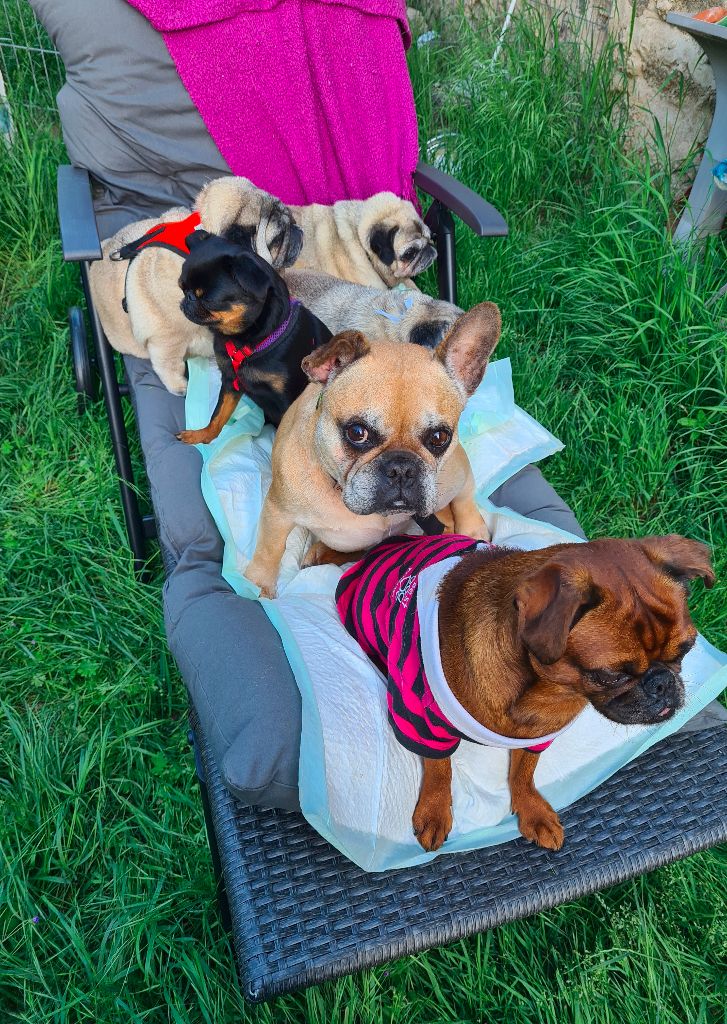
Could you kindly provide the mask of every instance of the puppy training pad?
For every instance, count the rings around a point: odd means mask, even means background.
[[[261,602],[280,635],[302,695],[302,730],[299,778],[301,809],[312,826],[355,863],[369,872],[420,864],[437,856],[422,851],[412,833],[411,820],[421,777],[420,760],[400,746],[387,721],[384,681],[339,622],[333,597],[342,569],[331,565],[298,570],[310,538],[298,529],[290,537],[281,569],[277,600]],[[727,657],[701,638],[683,662],[687,699],[684,709],[668,723],[650,727],[618,727],[589,708],[540,758],[535,778],[539,789],[557,810],[570,805],[696,714],[727,686]],[[481,386],[464,411],[459,429],[475,473],[478,498],[495,543],[531,549],[576,538],[553,527],[489,505],[486,496],[525,465],[561,448],[558,441],[514,404],[508,360],[492,363]],[[202,491],[225,541],[223,576],[241,596],[255,599],[257,591],[242,575],[254,549],[258,519],[269,481],[273,429],[263,425],[261,411],[243,398],[235,416],[212,446],[199,446],[203,456]],[[452,759],[454,829],[440,853],[468,850],[504,842],[518,837],[517,825],[509,810],[507,752],[463,742]],[[213,363],[191,361],[186,423],[190,429],[205,425],[216,400],[219,377]]]

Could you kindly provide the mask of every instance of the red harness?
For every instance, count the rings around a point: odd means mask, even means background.
[[[139,252],[148,247],[164,247],[186,258],[190,251],[187,242],[187,237],[196,230],[202,221],[199,212],[194,212],[182,221],[161,222],[155,225],[139,238],[127,243],[110,255],[111,260],[132,260]]]
[[[225,349],[231,361],[233,370],[237,376],[233,383],[233,387],[236,391],[240,391],[240,382],[238,372],[240,367],[245,359],[251,355],[254,350],[248,346],[244,346],[238,349],[231,340],[226,342]]]

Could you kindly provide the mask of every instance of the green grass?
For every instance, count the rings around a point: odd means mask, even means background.
[[[213,907],[210,865],[186,739],[184,690],[166,650],[160,613],[158,559],[150,586],[135,582],[124,540],[107,432],[100,408],[78,420],[66,347],[65,310],[80,297],[75,273],[61,263],[54,211],[54,174],[63,153],[54,122],[25,115],[22,93],[15,96],[17,139],[12,153],[0,152],[2,336],[0,346],[0,802],[0,1022],[140,1022],[473,1022],[613,1024],[724,1024],[727,999],[727,892],[724,851],[716,850],[485,935],[254,1009],[245,1007],[236,987],[229,948]],[[724,243],[711,238],[697,262],[683,264],[669,243],[670,173],[663,154],[639,159],[623,156],[622,141],[627,115],[618,52],[597,58],[578,52],[530,13],[515,21],[500,63],[489,68],[494,27],[484,25],[480,38],[446,25],[441,49],[414,52],[412,70],[424,137],[446,130],[457,133],[449,154],[465,180],[506,211],[512,229],[508,241],[480,241],[459,233],[462,305],[487,297],[501,303],[506,327],[501,353],[512,356],[518,400],[567,443],[545,469],[593,535],[680,531],[712,543],[719,580],[713,591],[695,593],[695,618],[710,640],[725,647],[727,458],[724,303],[707,302],[727,274]]]

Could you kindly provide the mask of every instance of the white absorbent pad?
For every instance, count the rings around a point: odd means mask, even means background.
[[[298,570],[311,537],[300,529],[291,534],[283,561],[276,600],[260,602],[280,635],[303,699],[299,778],[301,809],[312,827],[364,870],[379,871],[426,862],[436,855],[497,844],[519,836],[509,803],[507,751],[462,742],[452,758],[454,827],[438,854],[425,854],[413,835],[411,821],[421,779],[420,759],[399,745],[387,720],[385,681],[339,622],[333,597],[342,569],[331,565]],[[650,727],[618,726],[588,708],[540,757],[534,778],[540,792],[558,810],[587,794],[618,769],[679,728],[727,687],[727,657],[701,637],[682,665],[688,699],[682,711],[667,723]],[[489,365],[484,381],[463,412],[459,430],[474,470],[478,499],[494,542],[530,550],[577,538],[551,526],[490,505],[486,496],[524,466],[562,448],[560,442],[514,404],[509,360],[501,360]],[[245,598],[257,599],[257,589],[242,576],[255,547],[258,518],[269,482],[273,431],[255,405],[243,397],[234,416],[213,444],[198,446],[203,456],[202,491],[224,539],[223,577]],[[220,377],[212,361],[191,360],[186,423],[190,429],[206,426],[217,398]]]

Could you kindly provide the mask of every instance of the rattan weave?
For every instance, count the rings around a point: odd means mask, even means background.
[[[562,814],[567,841],[559,853],[545,852],[521,840],[468,854],[444,856],[425,866],[380,874],[366,874],[337,852],[296,813],[248,808],[236,802],[224,785],[202,737],[198,736],[229,902],[240,982],[245,996],[254,1002],[350,973],[527,916],[639,874],[727,840],[727,728],[720,727],[696,734],[676,735],[658,745]]]

